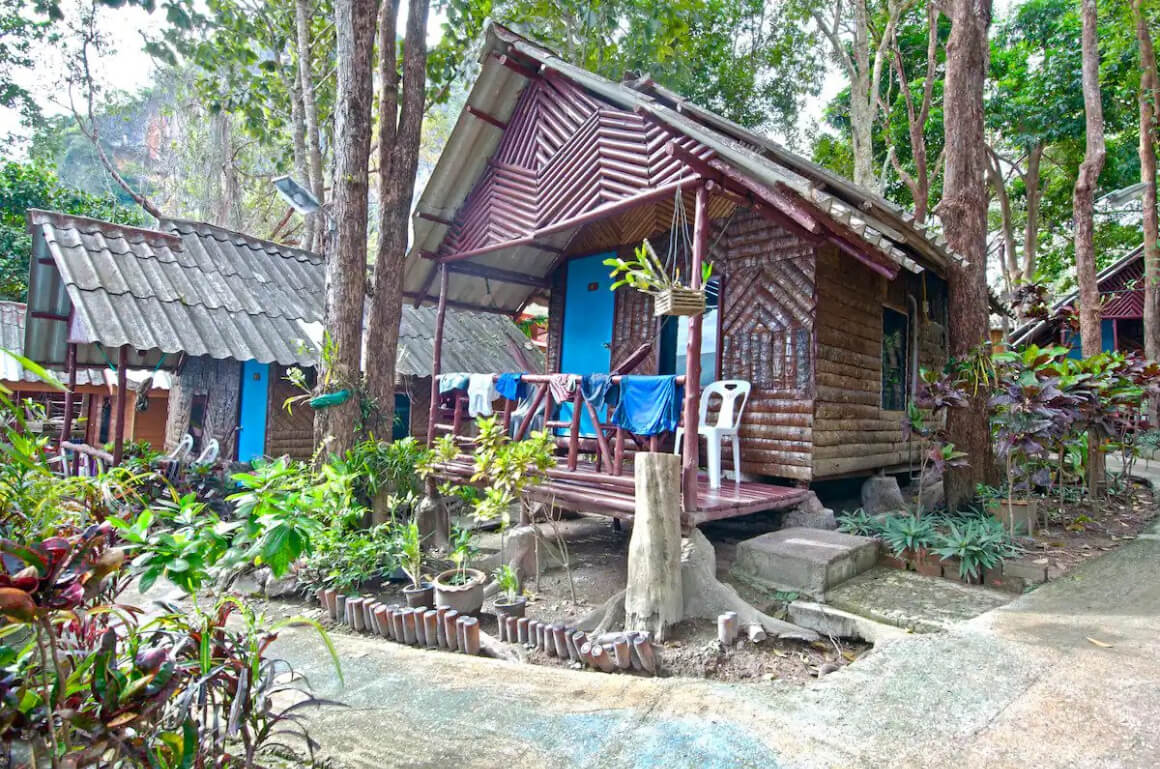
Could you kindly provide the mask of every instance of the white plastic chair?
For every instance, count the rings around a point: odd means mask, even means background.
[[[206,465],[214,463],[218,458],[220,451],[220,443],[215,439],[211,439],[201,453],[193,463],[195,465]]]
[[[721,488],[721,449],[723,440],[727,437],[731,439],[734,477],[739,482],[740,460],[739,429],[744,409],[751,390],[751,384],[744,380],[721,380],[709,384],[701,393],[697,431],[698,435],[706,438],[707,450],[706,462],[711,489]],[[714,395],[721,400],[715,424],[708,424],[709,408]],[[684,427],[679,427],[676,432],[675,454],[680,454]]]
[[[192,451],[194,443],[194,437],[187,432],[181,439],[179,443],[165,458],[166,459],[178,462],[186,460]]]

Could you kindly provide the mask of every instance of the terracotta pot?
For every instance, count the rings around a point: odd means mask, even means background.
[[[403,589],[404,596],[408,607],[412,608],[416,608],[420,606],[431,606],[436,605],[434,601],[434,587],[431,583],[423,582],[419,587],[409,586]]]
[[[509,603],[503,600],[503,595],[495,601],[494,606],[495,614],[502,623],[506,617],[510,617],[521,618],[525,616],[527,600],[525,596],[517,596],[513,602]]]
[[[452,584],[451,580],[456,576],[457,570],[451,569],[437,575],[434,580],[435,605],[448,607],[455,610],[461,615],[471,615],[479,612],[484,602],[484,584],[486,577],[484,572],[470,568],[465,570],[467,581],[463,584]]]
[[[1014,528],[1016,535],[1034,536],[1038,521],[1037,499],[994,499],[987,502],[988,512],[1003,523],[1005,528],[1010,530],[1014,519]]]

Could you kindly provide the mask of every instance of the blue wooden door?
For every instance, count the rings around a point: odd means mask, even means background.
[[[614,295],[610,288],[612,280],[609,276],[610,268],[602,264],[603,260],[615,255],[609,252],[568,261],[561,354],[561,372],[584,375],[609,371],[614,315]],[[585,410],[581,417],[581,431],[588,436],[595,435],[595,430]],[[571,419],[571,406],[566,404],[560,411],[560,419]]]
[[[265,454],[265,445],[267,418],[269,364],[264,364],[250,360],[243,364],[237,447],[238,461],[249,462],[254,458]]]

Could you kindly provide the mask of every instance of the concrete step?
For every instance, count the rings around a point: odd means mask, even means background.
[[[825,601],[828,606],[858,616],[918,633],[943,631],[960,622],[970,619],[1007,603],[1016,597],[1012,594],[980,586],[970,586],[949,580],[885,567],[876,567],[828,591]]]
[[[833,531],[796,527],[767,533],[738,543],[732,573],[739,579],[768,589],[795,593],[817,599],[824,599],[827,591],[874,566],[877,560],[879,544],[876,540]]]

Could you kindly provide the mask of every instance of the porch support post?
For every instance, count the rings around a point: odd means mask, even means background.
[[[683,467],[682,472],[683,506],[685,513],[697,510],[697,477],[699,461],[698,421],[700,396],[702,315],[690,316],[686,356],[686,369],[684,402]],[[692,259],[689,275],[691,289],[700,289],[702,265],[706,256],[709,224],[708,217],[709,192],[703,183],[696,188]]]
[[[439,407],[439,391],[438,378],[441,371],[441,357],[444,333],[444,325],[446,313],[449,273],[447,264],[441,264],[439,268],[439,276],[440,284],[433,352],[431,387],[430,394],[429,419],[427,433],[427,444],[429,448],[434,444]]]
[[[114,465],[118,465],[122,462],[124,444],[125,426],[125,409],[127,401],[127,382],[128,346],[124,345],[120,347],[117,371],[117,389],[115,407],[116,426],[115,430],[113,460]]]
[[[76,369],[76,343],[68,343],[66,350],[67,389],[65,396],[64,413],[60,438],[60,442],[71,441],[72,416],[75,396],[77,374]]]

